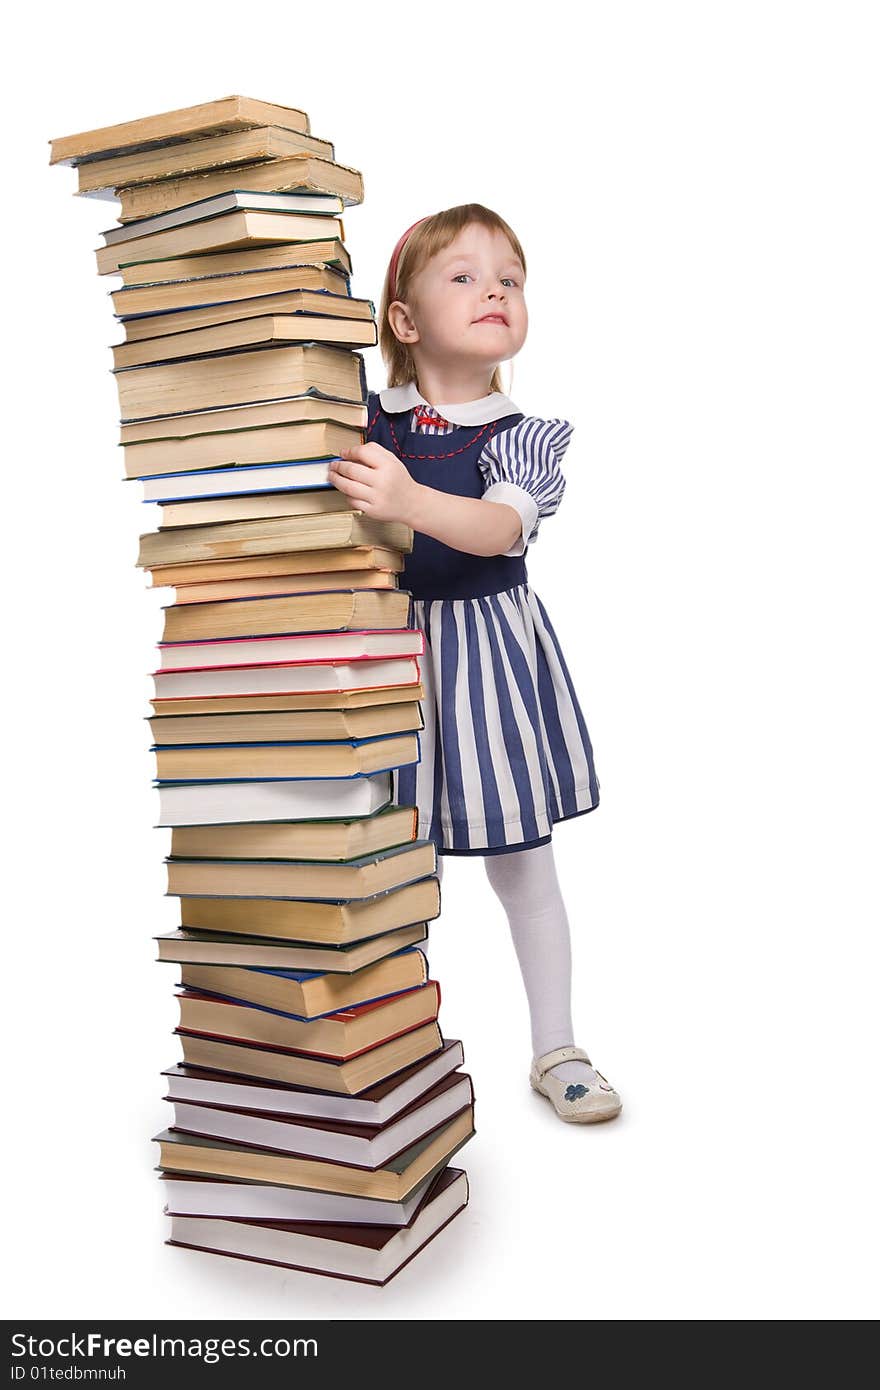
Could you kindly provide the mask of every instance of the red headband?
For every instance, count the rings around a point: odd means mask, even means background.
[[[389,303],[393,303],[396,298],[397,283],[396,282],[397,266],[400,254],[407,239],[416,226],[427,219],[427,215],[415,222],[405,231],[396,244],[391,257],[389,275]]]

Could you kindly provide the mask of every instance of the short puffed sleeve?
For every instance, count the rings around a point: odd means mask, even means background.
[[[573,425],[562,419],[545,419],[529,416],[493,436],[485,446],[477,463],[486,483],[482,499],[508,504],[520,513],[522,521],[521,535],[505,554],[512,557],[521,555],[536,538],[541,519],[556,513],[566,485],[560,465],[573,433]]]

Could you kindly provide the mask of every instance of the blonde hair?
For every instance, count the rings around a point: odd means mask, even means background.
[[[413,278],[432,258],[447,247],[462,230],[475,223],[505,234],[526,273],[525,255],[518,238],[506,221],[494,211],[478,203],[467,203],[443,210],[430,216],[415,226],[404,243],[396,267],[394,299],[390,298],[392,261],[388,267],[383,284],[379,320],[379,346],[386,368],[389,387],[417,383],[416,367],[410,348],[396,337],[387,318],[390,303],[400,300],[406,301]],[[489,392],[502,391],[500,371],[496,366],[490,383]]]

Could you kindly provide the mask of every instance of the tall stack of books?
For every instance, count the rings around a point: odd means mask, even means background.
[[[175,596],[165,611],[151,718],[162,826],[170,827],[169,893],[180,898],[180,929],[158,937],[160,959],[180,964],[180,1062],[164,1071],[174,1123],[158,1137],[172,1244],[383,1284],[466,1205],[468,1179],[449,1161],[473,1133],[473,1093],[459,1041],[443,1039],[438,1023],[439,989],[418,946],[440,909],[434,845],[416,838],[416,809],[392,803],[393,770],[419,759],[421,633],[409,626],[409,595],[398,586],[411,531],[361,514],[328,481],[329,460],[365,437],[367,391],[361,348],[377,342],[374,305],[352,295],[341,213],[363,199],[361,174],[336,162],[332,145],[311,135],[306,113],[253,100],[234,97],[53,141],[50,162],[77,166],[80,193],[120,199],[120,221],[97,252],[98,272],[122,278],[112,300],[125,339],[113,348],[126,476],[140,482],[154,527],[141,537],[138,563]]]

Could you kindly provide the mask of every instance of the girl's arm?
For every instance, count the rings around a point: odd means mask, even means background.
[[[356,508],[379,520],[399,521],[456,549],[470,554],[486,556],[506,553],[516,542],[522,531],[522,518],[514,508],[505,503],[450,495],[415,481],[400,459],[377,443],[371,442],[341,451],[340,458],[331,463],[329,473],[331,483],[345,493]]]

